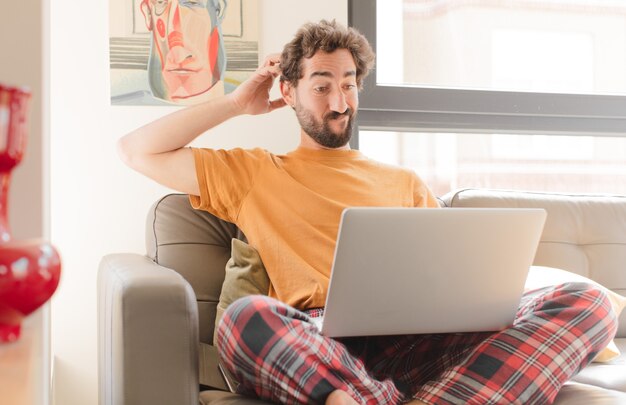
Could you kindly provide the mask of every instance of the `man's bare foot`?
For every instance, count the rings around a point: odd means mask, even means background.
[[[353,398],[344,391],[340,390],[335,390],[328,396],[326,400],[325,405],[360,405]]]

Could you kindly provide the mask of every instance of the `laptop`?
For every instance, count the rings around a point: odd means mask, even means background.
[[[456,208],[434,209],[406,208],[359,208],[344,209],[339,229],[324,316],[312,319],[324,336],[335,337],[494,331],[501,330],[512,324],[522,296],[527,275],[534,258],[547,214],[544,209],[490,208]]]

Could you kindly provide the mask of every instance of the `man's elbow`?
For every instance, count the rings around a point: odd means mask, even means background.
[[[134,169],[137,161],[135,154],[133,154],[129,146],[126,138],[122,137],[117,141],[116,148],[117,153],[122,162],[126,165]]]

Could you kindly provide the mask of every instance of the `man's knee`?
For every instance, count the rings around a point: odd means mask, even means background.
[[[561,294],[565,294],[573,296],[575,301],[576,306],[580,306],[582,308],[594,308],[601,307],[613,312],[611,301],[605,288],[593,283],[585,282],[571,282],[562,284],[559,288]]]
[[[568,298],[564,302],[569,304],[570,307],[578,310],[577,318],[589,320],[585,324],[595,327],[599,326],[604,328],[609,336],[613,336],[617,327],[617,313],[612,301],[607,290],[603,287],[592,283],[576,282],[571,283],[565,283],[558,288],[559,292]]]
[[[276,308],[279,302],[266,296],[258,295],[251,295],[239,299],[229,305],[224,312],[218,326],[218,336],[217,347],[221,350],[226,342],[247,340],[245,336],[255,332],[255,328],[263,328],[258,324],[263,323],[267,325],[273,316],[277,315]]]

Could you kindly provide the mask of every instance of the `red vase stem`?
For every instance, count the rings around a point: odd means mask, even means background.
[[[0,85],[0,343],[12,342],[19,338],[22,319],[44,304],[55,291],[59,283],[61,267],[59,255],[52,245],[39,239],[20,241],[12,241],[8,218],[8,200],[11,172],[21,161],[26,147],[28,131],[28,114],[31,95],[26,89]]]

